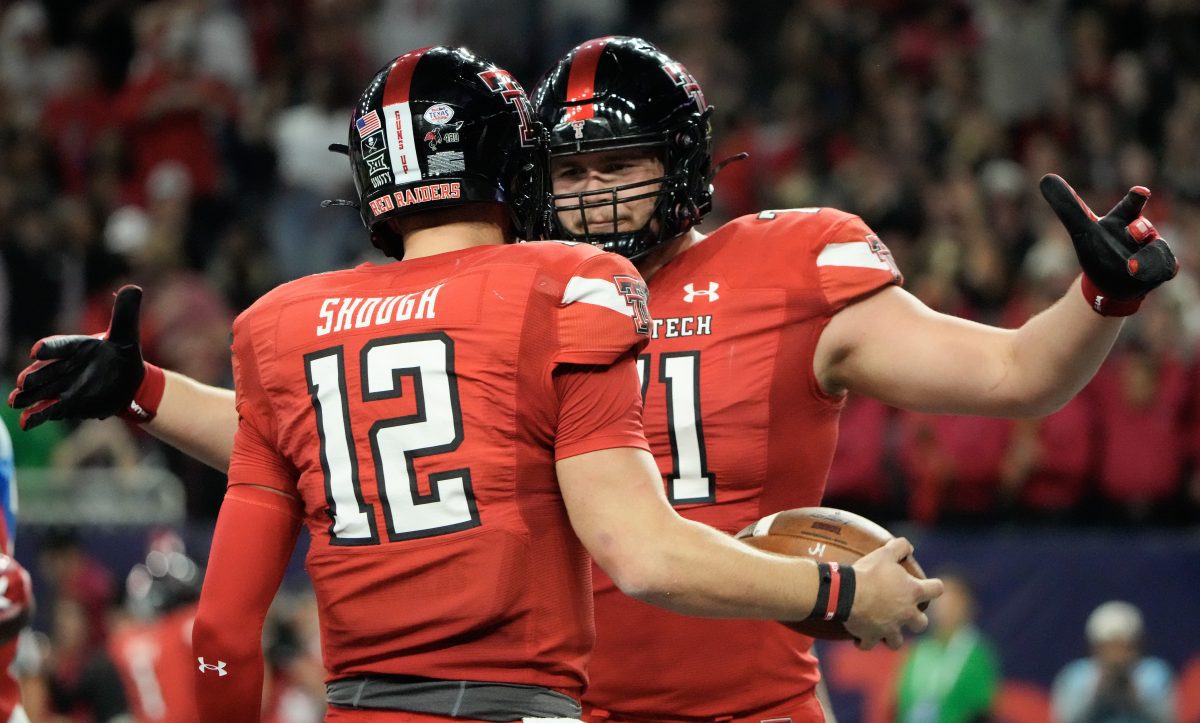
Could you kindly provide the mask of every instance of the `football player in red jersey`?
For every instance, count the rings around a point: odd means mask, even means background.
[[[16,657],[19,633],[27,626],[32,616],[34,607],[33,591],[29,574],[13,556],[13,533],[15,526],[16,489],[12,444],[6,426],[0,423],[0,723],[28,723],[28,718],[21,703],[20,685],[10,669]]]
[[[577,717],[593,635],[588,552],[624,592],[680,613],[788,619],[833,615],[868,645],[900,643],[903,628],[926,625],[916,604],[940,594],[940,580],[917,581],[896,564],[912,547],[898,539],[843,571],[753,551],[704,525],[684,520],[667,504],[642,429],[636,358],[651,333],[643,282],[628,260],[581,243],[506,244],[532,231],[551,203],[539,187],[545,173],[544,139],[521,88],[507,73],[460,50],[433,48],[402,55],[378,73],[357,105],[348,146],[363,218],[374,243],[398,262],[308,277],[272,290],[236,320],[233,343],[237,422],[229,463],[229,486],[217,525],[194,633],[197,700],[203,720],[257,720],[262,676],[261,627],[302,523],[312,538],[307,564],[320,607],[330,720],[514,719],[524,717]],[[30,408],[26,426],[48,416],[129,414],[143,421],[166,409],[166,389],[182,381],[142,363],[136,333],[138,289],[119,293],[110,330],[99,337],[53,337],[38,344],[10,402]],[[190,392],[172,390],[171,413],[197,418],[201,407],[179,408]]]
[[[185,554],[182,540],[171,531],[154,535],[144,562],[133,567],[126,579],[126,604],[132,618],[119,622],[109,636],[108,652],[120,675],[134,720],[139,722],[192,723],[199,720],[193,688],[192,630],[200,591],[201,571],[194,561]]]
[[[1136,187],[1107,216],[1098,220],[1059,177],[1044,178],[1041,190],[1072,235],[1084,274],[1060,301],[1016,331],[992,328],[934,312],[900,287],[901,275],[882,241],[855,215],[830,208],[801,208],[746,215],[703,235],[695,226],[711,206],[712,158],[707,105],[699,85],[684,67],[639,38],[605,37],[582,43],[550,70],[532,95],[540,119],[550,132],[557,236],[591,243],[634,260],[651,289],[652,340],[638,359],[645,405],[645,429],[672,504],[686,517],[732,532],[775,510],[819,504],[836,443],[838,416],[848,389],[902,408],[932,412],[1010,416],[1043,415],[1063,405],[1090,379],[1140,298],[1176,273],[1175,258],[1140,212],[1150,192]],[[806,637],[757,620],[699,621],[676,616],[622,596],[600,569],[595,571],[597,642],[585,704],[585,717],[598,721],[824,719],[812,696],[819,674]]]

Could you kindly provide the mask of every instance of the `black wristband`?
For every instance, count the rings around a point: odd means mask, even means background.
[[[812,620],[824,619],[826,610],[828,609],[829,597],[831,591],[832,569],[828,563],[818,563],[819,586],[814,607],[807,619]]]
[[[854,569],[848,565],[844,565],[840,567],[841,581],[841,587],[835,615],[833,619],[838,622],[846,622],[849,618],[856,591],[856,579]]]

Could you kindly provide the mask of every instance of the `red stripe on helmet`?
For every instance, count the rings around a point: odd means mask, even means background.
[[[593,99],[596,72],[602,52],[613,36],[606,36],[585,42],[575,49],[570,71],[565,102],[570,103]],[[568,107],[565,122],[594,118],[594,102]]]
[[[395,60],[385,82],[383,101],[384,106],[405,102],[409,101],[411,82],[414,70],[419,60],[430,48],[426,47],[408,52]]]

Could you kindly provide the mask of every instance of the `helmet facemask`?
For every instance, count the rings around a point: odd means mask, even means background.
[[[551,189],[549,196],[552,208],[550,234],[557,239],[585,242],[633,260],[640,258],[658,246],[684,233],[699,221],[712,203],[707,147],[709,110],[690,119],[680,127],[663,132],[656,141],[615,139],[604,143],[579,144],[551,149],[551,159],[609,151],[642,149],[655,150],[663,169],[661,174],[651,178],[597,189],[559,193]],[[618,229],[621,205],[656,198],[653,210],[639,228],[622,231]],[[587,210],[610,207],[612,222],[588,222]],[[573,231],[562,221],[576,214],[581,230]]]

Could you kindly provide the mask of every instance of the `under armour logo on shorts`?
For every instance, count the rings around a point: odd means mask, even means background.
[[[204,657],[198,657],[199,671],[203,673],[214,671],[218,673],[219,677],[223,677],[227,675],[226,666],[226,662],[219,660],[217,664],[210,664],[206,663]]]

